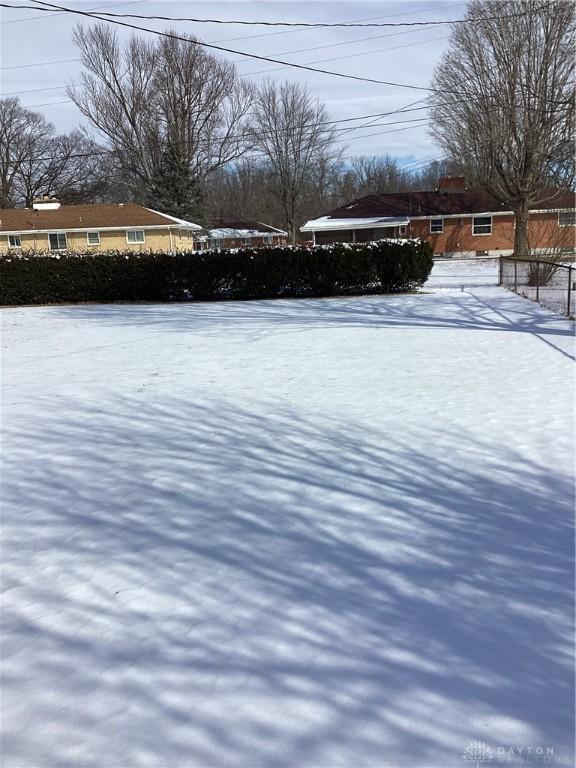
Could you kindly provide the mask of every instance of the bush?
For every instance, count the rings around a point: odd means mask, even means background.
[[[429,244],[416,241],[384,241],[364,244],[339,244],[313,247],[287,246],[206,252],[166,253],[130,253],[126,252],[41,254],[5,254],[0,256],[0,305],[44,304],[74,302],[148,301],[156,302],[259,299],[281,297],[312,297],[348,294],[386,293],[411,291],[425,283],[432,267],[432,252]]]

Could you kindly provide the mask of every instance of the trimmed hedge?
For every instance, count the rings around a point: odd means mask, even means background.
[[[60,254],[5,254],[0,256],[0,304],[7,305],[124,301],[131,302],[205,301],[229,299],[257,299],[281,297],[313,297],[348,294],[387,293],[412,291],[425,282],[432,268],[432,251],[429,244],[418,241],[383,241],[363,244],[340,244],[313,247],[287,246],[205,252],[157,253],[110,252],[95,254],[64,253]]]

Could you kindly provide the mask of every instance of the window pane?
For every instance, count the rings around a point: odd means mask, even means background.
[[[576,226],[576,211],[563,211],[558,213],[558,222],[560,226]]]
[[[488,217],[474,217],[473,222],[473,234],[491,234],[492,228],[492,219],[489,215]]]
[[[50,250],[61,250],[66,249],[67,245],[66,233],[49,233],[49,246]]]
[[[129,243],[144,243],[144,230],[136,230],[134,231],[127,231],[127,238]]]
[[[100,236],[99,232],[88,232],[87,235],[87,241],[89,245],[96,245],[100,244]]]
[[[9,247],[21,247],[21,240],[20,235],[10,235],[9,238]]]
[[[442,233],[443,231],[443,219],[431,219],[430,224],[430,232],[433,233]]]

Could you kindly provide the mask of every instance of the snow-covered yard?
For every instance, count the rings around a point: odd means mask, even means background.
[[[574,411],[572,324],[501,288],[483,288],[410,296],[181,305],[51,307],[2,310],[4,444],[2,757],[6,768],[169,768],[450,768],[476,764],[462,754],[471,741],[484,764],[538,764],[569,765],[574,757],[573,602],[574,564],[572,458]]]

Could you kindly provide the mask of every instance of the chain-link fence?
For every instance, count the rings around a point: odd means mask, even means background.
[[[463,290],[468,288],[500,285],[536,302],[554,311],[572,318],[576,316],[576,264],[568,262],[564,263],[542,259],[504,257],[482,257],[455,259],[436,259],[425,287],[432,288],[459,288]]]
[[[554,311],[572,318],[576,315],[576,265],[545,260],[511,258],[501,257],[500,264],[499,284]]]
[[[426,283],[426,287],[441,288],[465,288],[498,285],[500,271],[499,267],[500,261],[499,257],[477,257],[465,259],[435,259],[429,279]]]

